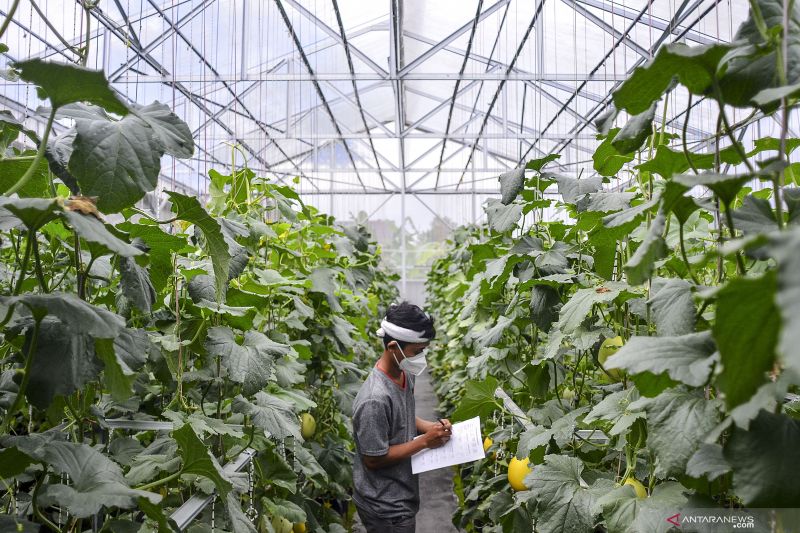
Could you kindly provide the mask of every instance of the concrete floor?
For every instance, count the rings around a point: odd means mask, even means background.
[[[451,468],[444,468],[423,473],[419,475],[420,494],[420,510],[417,515],[416,528],[416,533],[460,533],[453,525],[451,520],[457,508],[457,500],[453,491],[452,472]],[[439,415],[436,410],[438,403],[430,381],[430,375],[426,372],[416,379],[415,399],[417,416],[429,420],[435,420]],[[366,533],[363,527],[357,519],[353,531],[355,533]]]

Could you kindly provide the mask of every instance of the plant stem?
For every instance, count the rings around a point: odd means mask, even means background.
[[[14,296],[20,294],[22,285],[25,279],[32,248],[32,241],[35,237],[35,231],[29,229],[27,233],[25,252],[24,253],[21,265],[19,278],[13,292]]]
[[[688,100],[688,104],[686,112],[686,118],[685,118],[682,130],[682,145],[685,156],[690,167],[696,175],[700,173],[694,164],[690,155],[687,144],[687,132],[689,121],[690,116],[692,108],[692,94],[693,93],[689,92]]]
[[[46,281],[43,274],[39,253],[38,242],[35,233],[31,236],[32,238],[32,249],[33,253],[35,270],[37,278],[39,282],[40,287],[44,293],[49,293]]]
[[[2,430],[0,434],[7,434],[9,430],[9,426],[17,410],[19,410],[24,399],[26,390],[30,380],[31,368],[36,348],[40,326],[41,319],[35,319],[32,333],[25,364],[23,370],[24,374],[16,396],[12,405],[8,410],[3,421]]]
[[[180,470],[166,477],[141,486],[134,488],[137,490],[143,490],[145,491],[165,484],[178,478],[182,474],[182,470]]]
[[[54,105],[50,113],[38,150],[31,164],[21,178],[9,189],[3,194],[9,196],[16,193],[24,187],[33,176],[43,157],[45,152],[47,143],[52,127],[57,109]]]
[[[60,529],[47,518],[39,509],[37,505],[37,499],[39,491],[44,480],[47,476],[48,467],[47,463],[42,462],[43,472],[40,478],[37,480],[32,497],[31,503],[35,516],[41,521],[50,529],[56,533],[60,533]]]
[[[724,126],[725,132],[740,157],[751,173],[755,171],[739,141],[735,138],[724,108],[724,100],[719,85],[715,79],[713,85],[719,108],[720,117]]]
[[[679,227],[679,244],[682,258],[685,264],[688,273],[695,284],[698,285],[700,284],[689,263],[685,247],[684,238],[684,224],[680,222]]]
[[[726,204],[725,207],[725,216],[729,229],[730,236],[732,239],[736,238],[735,228],[731,210],[730,205]],[[746,272],[745,266],[739,250],[735,254],[737,266],[740,275],[744,275]]]
[[[88,58],[90,46],[91,33],[90,30],[90,23],[91,19],[90,14],[90,9],[92,8],[87,7],[85,1],[83,6],[85,13],[86,17],[85,40],[84,48],[83,53],[81,60],[82,66],[86,67],[88,63]]]
[[[19,4],[19,0],[14,0],[3,23],[0,27],[0,39],[4,35],[12,19]]]

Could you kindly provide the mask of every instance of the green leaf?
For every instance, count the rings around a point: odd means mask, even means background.
[[[65,210],[62,215],[78,235],[87,241],[102,245],[113,253],[117,254],[123,257],[131,257],[139,255],[143,253],[140,249],[120,239],[109,230],[108,226],[96,217],[92,215],[85,215],[80,212],[71,210]]]
[[[636,285],[646,282],[651,276],[655,267],[654,262],[666,256],[668,250],[663,235],[666,223],[666,216],[660,212],[652,222],[645,238],[629,261],[623,266],[629,283]]]
[[[682,173],[688,170],[690,166],[685,154],[682,150],[674,150],[663,144],[659,144],[656,149],[656,155],[635,167],[640,170],[658,174],[666,180],[669,180],[673,175]]]
[[[631,117],[624,127],[616,134],[611,142],[613,147],[621,154],[627,154],[636,152],[644,143],[653,131],[652,125],[656,110],[656,102],[653,102],[648,109],[636,115]]]
[[[522,214],[522,205],[515,203],[505,205],[499,200],[492,198],[487,200],[485,208],[489,225],[493,230],[503,234],[515,227]]]
[[[491,414],[498,406],[498,402],[495,397],[495,391],[497,388],[497,381],[493,376],[488,376],[483,382],[473,381],[467,381],[464,387],[464,394],[450,418],[453,422],[465,420],[478,416],[484,418]]]
[[[3,195],[0,199],[0,216],[5,212],[9,213],[24,224],[29,229],[36,230],[47,223],[55,219],[63,211],[57,201],[53,199],[31,198],[10,198]]]
[[[593,529],[600,509],[597,503],[598,497],[613,487],[613,481],[601,478],[597,479],[591,489],[581,476],[584,466],[579,458],[552,454],[545,456],[543,464],[534,466],[531,473],[526,477],[525,482],[538,503],[538,515],[536,523],[536,530],[543,533],[554,532],[570,532],[589,531]]]
[[[227,494],[225,502],[228,515],[233,533],[258,533],[251,519],[246,515],[242,509],[242,504],[239,497],[233,493]]]
[[[183,464],[181,470],[182,474],[194,474],[205,477],[211,480],[220,494],[225,497],[232,488],[232,484],[214,456],[210,452],[208,448],[195,433],[190,424],[186,424],[174,431],[172,435],[178,445],[180,454]]]
[[[46,409],[58,394],[67,397],[75,391],[80,389],[87,383],[97,378],[101,367],[95,356],[94,342],[90,336],[73,331],[71,327],[51,317],[47,317],[41,322],[32,363],[30,382],[25,394],[31,404],[40,409]],[[30,347],[32,332],[27,332],[24,348],[26,352]]]
[[[0,305],[8,306],[22,304],[37,316],[53,315],[60,320],[75,333],[86,333],[97,338],[115,338],[124,326],[124,320],[118,315],[107,310],[90,304],[71,293],[56,293],[38,294],[31,293],[18,296],[6,297],[0,297]],[[16,312],[20,312],[19,306]]]
[[[774,239],[774,246],[773,253],[778,264],[776,304],[782,320],[778,347],[782,360],[786,366],[795,370],[800,370],[800,314],[800,256],[797,252],[800,247],[800,228],[795,227]]]
[[[299,506],[293,502],[277,498],[270,499],[266,497],[263,501],[268,512],[273,516],[281,516],[294,523],[299,523],[306,522],[307,518],[306,512]]]
[[[140,239],[149,247],[148,255],[150,263],[149,268],[151,276],[151,281],[158,294],[164,289],[169,278],[173,274],[172,253],[186,246],[186,241],[183,237],[166,233],[157,226],[126,222],[116,226],[121,230],[127,232],[131,237]]]
[[[651,495],[647,498],[638,498],[632,487],[628,486],[619,487],[599,498],[598,503],[602,510],[608,529],[608,533],[667,533],[676,529],[664,518],[670,516],[687,504],[687,497],[683,494],[686,489],[680,483],[669,481],[656,485]]]
[[[762,410],[750,424],[748,431],[735,427],[723,450],[724,459],[732,466],[735,493],[742,499],[745,505],[755,507],[795,507],[800,499],[800,486],[795,481],[800,473],[800,421],[794,420],[785,415],[772,413]]]
[[[694,478],[707,477],[709,482],[730,471],[731,467],[723,457],[723,449],[719,444],[711,443],[704,443],[691,458],[687,464],[686,473]]]
[[[590,193],[577,201],[576,206],[578,212],[590,211],[591,212],[607,212],[623,210],[629,208],[631,200],[637,195],[634,193],[620,192],[599,192],[595,193]]]
[[[251,402],[238,394],[233,400],[232,407],[234,411],[250,416],[253,424],[265,431],[271,436],[278,439],[293,437],[301,440],[299,420],[294,412],[291,404],[273,395],[263,392],[257,392],[254,397],[255,402]]]
[[[145,314],[150,314],[152,307],[156,301],[157,295],[146,269],[138,265],[135,260],[127,257],[122,257],[118,262],[118,266],[120,273],[120,286],[121,294],[138,309]]]
[[[564,176],[555,176],[558,187],[558,193],[562,195],[563,201],[566,203],[575,204],[585,196],[590,193],[595,193],[601,190],[602,186],[602,178],[598,177],[579,179],[572,178]]]
[[[128,485],[119,466],[97,450],[85,444],[51,440],[45,444],[36,436],[6,438],[3,444],[17,447],[22,452],[36,460],[48,463],[55,473],[69,475],[69,484],[51,483],[44,486],[40,498],[40,503],[46,505],[56,504],[65,506],[71,514],[77,517],[87,517],[97,513],[103,507],[135,508],[139,498],[143,497],[155,504],[161,500],[161,496],[155,493],[131,489]]]
[[[15,516],[5,515],[0,517],[0,530],[10,533],[40,533],[43,527],[39,524],[31,522]]]
[[[609,394],[593,407],[591,411],[584,419],[585,423],[590,424],[598,420],[602,420],[610,423],[610,428],[608,434],[613,436],[623,434],[627,432],[636,420],[644,418],[644,411],[631,409],[629,405],[640,397],[637,388],[629,388]]]
[[[529,170],[540,171],[548,163],[556,160],[560,158],[560,154],[550,154],[546,156],[541,158],[529,160],[525,166],[525,169]]]
[[[58,108],[64,105],[75,102],[89,102],[100,106],[109,111],[124,116],[130,111],[110,87],[102,71],[89,69],[71,64],[65,64],[45,61],[38,58],[15,63],[14,67],[19,73],[21,79],[35,84],[43,90],[54,108]]]
[[[99,210],[105,213],[114,213],[131,206],[156,187],[160,170],[161,147],[151,128],[145,122],[133,115],[128,115],[118,121],[80,119],[76,121],[77,134],[68,165],[69,171],[79,184],[83,195],[98,197],[97,204]]]
[[[228,327],[213,327],[208,330],[208,334],[205,346],[209,354],[221,357],[223,364],[227,370],[229,379],[237,383],[241,383],[245,394],[250,395],[263,388],[269,381],[275,356],[284,355],[290,351],[290,346],[274,342],[265,335],[257,331],[245,331],[242,344],[238,344],[234,332]]]
[[[649,201],[645,202],[610,215],[605,216],[602,220],[603,225],[608,228],[616,228],[638,219],[658,205],[660,198],[656,196]]]
[[[475,340],[476,347],[481,348],[492,346],[500,341],[504,332],[513,324],[513,318],[503,316],[499,316],[494,326],[481,334]]]
[[[607,369],[622,368],[634,374],[648,371],[654,374],[665,372],[673,379],[694,386],[704,385],[708,380],[714,360],[715,344],[709,331],[678,336],[664,337],[650,337],[634,336],[615,354],[610,356],[604,365]]]
[[[757,198],[753,195],[749,195],[744,198],[742,207],[735,210],[731,213],[736,229],[741,231],[746,235],[764,233],[768,233],[778,229],[776,216],[768,200]]]
[[[721,174],[709,172],[698,174],[683,174],[674,176],[673,181],[689,188],[700,185],[707,187],[715,193],[723,204],[728,205],[732,202],[743,185],[754,177],[752,174],[735,175],[731,174]]]
[[[654,280],[651,286],[651,297],[647,302],[651,307],[654,322],[659,336],[675,336],[688,334],[694,331],[696,316],[696,311],[692,295],[692,285],[687,281],[677,278],[664,279],[659,278]]]
[[[338,287],[337,280],[338,272],[331,268],[320,267],[313,270],[309,275],[312,285],[311,291],[324,294],[327,300],[329,305],[334,312],[338,313],[342,312],[342,308],[335,293]]]
[[[731,280],[718,294],[716,320],[712,329],[720,352],[723,369],[717,386],[725,393],[725,401],[729,408],[746,402],[768,378],[766,374],[774,365],[780,325],[780,311],[775,302],[777,285],[775,272],[771,271],[757,279],[740,278]]]
[[[505,173],[499,176],[500,186],[502,198],[501,200],[502,204],[507,205],[514,201],[514,200],[522,189],[524,185],[525,166]]]
[[[599,287],[584,288],[577,290],[562,308],[559,314],[559,319],[557,326],[563,333],[570,334],[576,331],[591,311],[595,304],[612,302],[620,293],[622,288],[619,284],[609,283]]]
[[[4,159],[0,159],[0,188],[3,190],[8,190],[21,178],[33,161],[33,151],[26,151],[16,157]],[[46,160],[41,160],[33,176],[17,193],[20,198],[40,198],[50,196],[49,179],[49,172],[48,165]]]
[[[632,404],[630,408],[637,409],[644,408],[647,414],[647,445],[656,455],[655,472],[660,477],[676,476],[684,473],[687,463],[703,442],[705,438],[717,425],[719,421],[720,402],[716,400],[706,400],[700,391],[687,391],[676,387],[663,392],[655,398],[641,398]]]
[[[161,146],[161,150],[179,158],[190,158],[194,153],[194,143],[190,127],[164,104],[156,101],[146,106],[134,106],[134,114],[148,124],[152,129]]]
[[[613,138],[618,134],[620,128],[615,128],[610,130],[605,138],[597,148],[592,156],[593,162],[593,168],[602,176],[615,176],[622,168],[627,163],[634,160],[634,154],[621,154],[612,144]]]
[[[548,331],[550,327],[558,318],[558,307],[561,303],[560,297],[558,292],[555,288],[544,285],[536,285],[532,288],[531,295],[531,319],[538,327],[544,331]]]
[[[645,112],[651,105],[661,97],[675,77],[694,94],[703,94],[711,85],[721,59],[731,49],[730,45],[718,44],[690,47],[682,43],[674,43],[660,48],[654,58],[641,67],[637,67],[631,75],[613,94],[613,101],[617,108],[633,115]]]
[[[172,204],[172,210],[180,220],[184,220],[193,224],[202,231],[204,239],[204,250],[211,259],[216,285],[216,295],[218,303],[224,303],[226,290],[228,285],[228,279],[231,257],[229,247],[223,235],[219,222],[209,215],[196,198],[187,196],[174,192],[167,192]]]

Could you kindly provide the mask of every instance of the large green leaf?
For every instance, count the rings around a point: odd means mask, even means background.
[[[87,241],[99,244],[103,246],[112,252],[118,254],[123,257],[132,257],[144,253],[140,249],[124,241],[112,233],[102,221],[93,215],[87,215],[77,211],[69,210],[65,210],[62,215],[78,235]]]
[[[607,212],[623,210],[629,208],[631,200],[636,196],[635,193],[621,192],[597,192],[595,193],[590,193],[577,201],[576,206],[579,212],[587,211],[600,212],[606,213]]]
[[[202,231],[204,239],[204,248],[211,260],[214,272],[217,301],[221,303],[225,302],[225,295],[228,284],[228,279],[231,257],[229,246],[222,232],[220,223],[212,217],[200,204],[197,198],[184,195],[174,192],[167,192],[172,204],[172,210],[179,219],[192,223]]]
[[[559,175],[555,177],[558,185],[558,191],[565,203],[575,204],[585,196],[590,193],[595,193],[601,190],[602,186],[602,178],[597,177],[581,179],[577,179]]]
[[[608,369],[621,368],[635,374],[648,371],[654,374],[665,372],[673,379],[694,386],[704,385],[708,380],[714,360],[715,344],[709,331],[678,336],[664,337],[650,337],[634,336],[615,354],[607,359],[604,366]]]
[[[745,505],[755,507],[796,507],[800,501],[800,485],[796,481],[800,475],[800,421],[794,420],[785,415],[761,411],[756,419],[752,421],[747,431],[736,427],[725,444],[723,452],[725,460],[732,466],[735,493],[743,500]]]
[[[593,530],[600,509],[597,503],[598,498],[613,487],[613,481],[601,478],[597,479],[591,487],[581,477],[584,466],[579,458],[559,455],[546,455],[543,464],[534,466],[531,473],[526,477],[525,482],[538,503],[537,510],[536,530],[543,533],[575,533]]]
[[[211,480],[220,494],[225,497],[232,488],[232,483],[208,448],[195,433],[191,425],[187,423],[180,428],[174,431],[172,435],[178,445],[182,464],[181,473],[186,474],[194,474],[205,477]]]
[[[120,273],[120,287],[121,293],[128,301],[145,314],[150,314],[153,305],[156,301],[157,295],[150,278],[150,276],[146,269],[138,265],[134,259],[126,257],[122,257],[118,262],[118,266]]]
[[[8,306],[17,305],[17,312],[23,312],[19,309],[23,306],[28,309],[36,316],[53,315],[63,322],[74,333],[86,333],[97,338],[113,338],[117,336],[125,324],[122,317],[105,309],[90,304],[70,293],[61,293],[39,294],[30,293],[24,295],[8,297],[0,297],[0,305]]]
[[[278,439],[289,437],[301,438],[299,422],[291,404],[273,395],[263,392],[257,392],[254,397],[255,402],[251,402],[238,394],[233,400],[233,406],[234,411],[250,416],[253,424],[265,431],[271,436]]]
[[[635,421],[644,417],[644,412],[639,410],[630,409],[630,404],[639,398],[639,394],[636,388],[634,387],[615,392],[607,396],[593,407],[590,413],[584,418],[584,422],[588,424],[601,420],[608,422],[610,426],[608,434],[613,436],[622,434],[628,431]]]
[[[46,505],[54,504],[63,505],[76,517],[87,517],[97,513],[104,507],[136,508],[138,498],[143,497],[153,503],[158,503],[162,497],[155,493],[131,489],[128,485],[119,466],[104,455],[88,445],[49,439],[45,446],[35,435],[25,437],[14,437],[4,440],[5,445],[14,446],[27,455],[38,461],[46,462],[55,473],[69,475],[69,485],[57,483],[46,484],[42,490],[40,503]]]
[[[673,181],[690,188],[696,186],[701,185],[706,187],[713,191],[726,206],[733,201],[741,187],[755,175],[751,174],[722,174],[711,172],[697,174],[681,174],[673,177]]]
[[[644,240],[636,250],[634,254],[624,266],[624,270],[628,279],[629,283],[636,285],[641,284],[648,280],[651,276],[655,267],[654,262],[662,258],[667,254],[667,248],[663,235],[666,224],[666,217],[663,213],[659,213],[652,221]]]
[[[675,336],[687,334],[694,331],[696,316],[696,311],[692,295],[692,285],[687,281],[677,278],[666,279],[660,278],[653,281],[651,288],[651,297],[647,303],[651,306],[654,321],[659,336]]]
[[[561,309],[557,326],[560,330],[566,334],[572,333],[580,326],[592,309],[595,304],[606,303],[613,301],[620,293],[622,289],[622,284],[609,283],[599,287],[584,288],[577,290]]]
[[[705,477],[712,481],[718,477],[730,471],[731,467],[723,457],[723,449],[719,444],[715,444],[704,443],[690,459],[687,464],[686,473],[691,476],[696,478]]]
[[[656,475],[663,477],[679,475],[684,473],[687,463],[704,441],[705,437],[716,427],[719,421],[721,404],[718,400],[706,400],[701,391],[688,391],[677,387],[663,392],[655,398],[641,398],[632,404],[630,408],[637,409],[644,408],[647,414],[647,445],[656,456],[655,469]]]
[[[134,224],[129,221],[116,226],[121,230],[125,231],[131,236],[144,242],[148,248],[149,268],[152,283],[157,292],[162,291],[173,272],[172,253],[186,246],[186,240],[183,236],[172,235],[163,231],[156,225],[144,224]]]
[[[561,303],[559,293],[555,288],[545,285],[535,285],[531,292],[531,318],[536,325],[544,331],[548,331],[550,327],[558,318],[558,307]]]
[[[592,157],[593,161],[593,168],[602,176],[612,177],[616,175],[626,163],[633,161],[635,154],[622,154],[613,146],[612,141],[619,131],[619,127],[610,130],[605,138],[596,149]]]
[[[617,488],[604,495],[598,500],[598,504],[601,508],[608,528],[608,533],[665,533],[676,530],[665,518],[671,516],[687,503],[686,490],[680,483],[670,481],[656,485],[651,496],[645,498],[638,498],[632,487],[626,485]]]
[[[616,134],[611,142],[614,148],[621,154],[627,154],[635,152],[641,147],[653,131],[652,125],[656,110],[656,102],[653,102],[648,109],[632,117],[620,131]]]
[[[102,367],[95,357],[94,340],[88,335],[74,332],[70,326],[52,317],[46,317],[41,323],[35,346],[35,350],[31,368],[30,382],[26,392],[27,399],[39,409],[46,409],[57,395],[68,396],[97,377]],[[32,332],[28,331],[24,348],[27,354],[31,342]]]
[[[713,328],[714,337],[719,348],[723,369],[717,384],[725,394],[725,401],[729,408],[747,401],[767,379],[766,373],[774,366],[780,325],[780,312],[775,302],[776,276],[773,271],[757,279],[741,278],[731,280],[718,294],[716,318]]]
[[[338,287],[337,279],[338,275],[337,271],[331,268],[322,267],[314,269],[308,276],[312,283],[311,291],[324,294],[329,305],[334,312],[341,312],[342,308],[336,295]]]
[[[488,376],[483,382],[473,381],[467,381],[464,387],[464,395],[458,403],[455,411],[451,414],[450,419],[455,422],[472,418],[476,416],[480,416],[484,418],[493,412],[498,407],[499,403],[495,396],[498,382],[493,376]]]
[[[525,167],[521,167],[505,173],[499,176],[500,186],[502,198],[501,201],[504,205],[507,205],[514,201],[514,200],[522,189],[524,185],[524,181]]]
[[[783,46],[782,39],[771,38],[772,43],[767,45],[758,28],[755,20],[752,15],[741,25],[734,38],[734,42],[740,43],[740,53],[732,53],[733,59],[728,62],[727,68],[720,81],[720,89],[725,102],[733,106],[749,107],[753,98],[764,89],[774,88],[782,85],[781,75],[778,69],[778,48]],[[787,57],[782,58],[786,65],[786,76],[785,83],[790,85],[800,83],[800,7],[797,3],[791,2],[792,9],[788,16],[787,40],[786,45]],[[784,23],[784,3],[780,0],[755,0],[766,29],[781,28]],[[769,98],[762,105],[770,106]]]
[[[273,368],[274,357],[286,354],[290,351],[290,346],[274,342],[265,335],[257,331],[246,331],[241,344],[238,343],[234,332],[228,327],[213,327],[208,330],[208,336],[205,343],[206,350],[212,355],[221,356],[223,364],[227,370],[229,379],[242,385],[242,389],[246,395],[250,395],[265,387],[269,380]]]
[[[179,158],[190,158],[194,152],[194,143],[191,131],[187,124],[174,113],[166,105],[157,101],[145,106],[134,106],[133,112],[150,126],[159,142],[163,151]]]
[[[508,231],[515,227],[521,216],[523,207],[518,203],[512,203],[508,205],[504,205],[500,200],[492,198],[486,201],[485,209],[490,227],[497,232],[503,233]]]
[[[17,219],[29,229],[36,230],[45,224],[55,219],[63,210],[55,199],[32,198],[13,198],[2,196],[0,199],[0,217],[5,218],[9,217],[4,213],[10,213],[13,217]],[[10,225],[3,224],[7,229],[17,224],[14,220]]]
[[[160,143],[147,123],[132,114],[118,121],[81,119],[76,121],[77,134],[68,165],[69,172],[75,177],[84,195],[98,197],[97,206],[103,213],[114,213],[132,205],[143,197],[145,193],[155,189],[160,171],[160,159],[163,154]]]
[[[749,195],[744,198],[742,207],[736,209],[731,213],[736,229],[741,231],[746,235],[772,232],[778,229],[776,216],[768,200],[758,198],[752,195]]]
[[[797,252],[800,248],[800,228],[796,227],[774,239],[774,254],[778,264],[776,303],[782,320],[782,325],[779,338],[779,352],[785,365],[796,370],[800,370],[800,256]]]
[[[40,87],[55,108],[74,102],[88,102],[98,105],[111,112],[121,115],[127,115],[130,111],[111,88],[102,71],[89,69],[72,64],[66,64],[45,61],[37,58],[15,63],[14,67],[19,73],[21,79],[35,84]]]
[[[637,67],[631,75],[613,94],[614,103],[618,109],[626,111],[634,115],[645,112],[652,104],[660,98],[675,77],[694,94],[703,94],[711,85],[718,66],[722,58],[730,49],[731,45],[719,44],[691,47],[683,43],[676,43],[661,47],[654,57],[642,67]]]
[[[34,151],[26,151],[15,158],[0,159],[0,190],[8,190],[19,180],[33,162],[34,155]],[[20,198],[40,198],[50,196],[49,170],[47,161],[42,159],[39,163],[32,177],[17,193]]]
[[[251,519],[246,515],[242,509],[242,503],[238,497],[233,493],[229,493],[226,497],[225,504],[233,533],[258,533]]]

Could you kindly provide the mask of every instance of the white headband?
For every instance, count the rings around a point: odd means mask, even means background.
[[[382,338],[387,334],[394,339],[400,341],[414,343],[424,343],[429,341],[430,339],[423,336],[425,332],[419,332],[398,326],[384,319],[381,321],[381,328],[376,331],[377,336]]]

